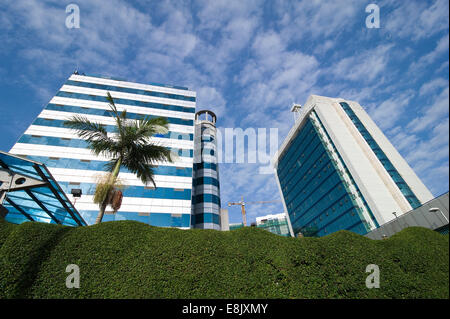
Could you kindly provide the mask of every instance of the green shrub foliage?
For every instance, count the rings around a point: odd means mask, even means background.
[[[153,227],[142,223],[131,221],[105,222],[95,226],[73,228],[55,225],[29,222],[16,226],[0,220],[0,298],[449,298],[449,246],[448,237],[424,228],[415,227],[406,229],[387,240],[375,241],[347,231],[342,231],[320,238],[285,238],[253,227],[243,228],[228,232],[209,230],[183,230]],[[67,275],[66,266],[74,263],[80,267],[80,288],[67,288],[65,284]],[[370,264],[377,264],[380,270],[380,288],[368,289],[365,284],[368,274],[365,267]]]

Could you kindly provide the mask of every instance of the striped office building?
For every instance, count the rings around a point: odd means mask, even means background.
[[[322,236],[341,230],[349,230],[363,235],[398,217],[407,212],[420,206],[434,197],[361,106],[357,102],[312,95],[304,106],[294,105],[291,110],[297,115],[295,123],[273,160],[274,167],[285,209],[288,213],[290,226],[295,236],[301,235]]]
[[[81,75],[75,71],[12,148],[9,153],[20,155],[45,164],[68,197],[76,201],[74,205],[89,225],[94,223],[99,207],[93,203],[93,196],[97,179],[104,171],[104,165],[108,159],[93,155],[85,142],[76,136],[74,131],[63,126],[64,121],[75,115],[85,115],[88,119],[104,124],[108,131],[112,132],[115,122],[108,111],[109,107],[106,99],[107,91],[111,94],[119,111],[126,110],[130,119],[137,119],[143,116],[166,117],[169,123],[169,133],[152,136],[151,141],[170,148],[177,155],[173,163],[160,163],[154,168],[156,187],[146,186],[133,174],[122,168],[119,177],[124,185],[122,207],[115,213],[107,209],[103,221],[122,220],[135,220],[156,226],[186,228],[191,228],[193,158],[194,142],[194,125],[196,102],[196,93],[184,87],[170,86],[158,84],[139,84],[118,79]],[[73,198],[70,192],[74,189],[82,189],[81,198]]]

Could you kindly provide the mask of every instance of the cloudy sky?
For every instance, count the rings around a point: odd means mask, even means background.
[[[281,0],[263,1],[251,0],[149,1],[91,0],[65,1],[2,0],[0,4],[0,149],[7,152],[76,68],[82,72],[122,78],[141,83],[154,82],[185,86],[197,92],[197,109],[208,108],[215,111],[219,119],[218,126],[222,128],[278,128],[280,145],[293,123],[290,107],[293,102],[304,104],[310,94],[357,100],[368,112],[436,197],[449,190],[449,185],[449,5],[447,0],[429,1],[351,1],[285,1]],[[259,164],[220,164],[222,203],[239,200],[241,196],[250,201],[280,199],[274,176],[259,173]],[[250,222],[260,215],[282,212],[282,204],[247,205]],[[80,9],[80,29],[68,29],[65,24],[66,5],[76,3]],[[372,2],[380,7],[380,28],[367,28],[365,7]],[[240,222],[240,208],[230,207],[230,222]]]

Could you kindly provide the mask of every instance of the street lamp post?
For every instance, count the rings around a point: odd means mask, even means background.
[[[430,208],[429,211],[431,213],[435,213],[440,212],[448,224],[449,222],[449,221],[447,217],[445,215],[440,208],[434,207],[435,208]]]

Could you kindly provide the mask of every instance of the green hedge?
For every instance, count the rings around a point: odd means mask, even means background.
[[[375,241],[344,230],[322,238],[284,238],[256,228],[243,228],[228,232],[208,230],[183,230],[152,227],[142,223],[130,221],[107,222],[94,226],[73,228],[39,223],[28,223],[13,225],[0,221],[0,235],[6,238],[0,248],[0,298],[449,298],[449,246],[448,237],[424,228],[409,228],[386,240]],[[67,275],[65,271],[67,264],[77,264],[80,268],[80,288],[67,289],[65,285]],[[377,264],[380,268],[380,288],[366,289],[365,280],[368,275],[365,271],[367,264]]]
[[[0,218],[0,249],[3,244],[3,243],[9,235],[17,226],[17,225],[6,222],[4,220],[1,216]]]

